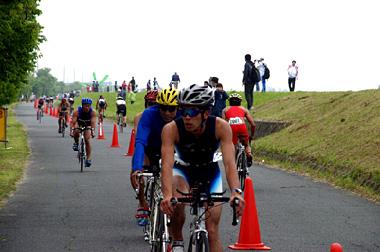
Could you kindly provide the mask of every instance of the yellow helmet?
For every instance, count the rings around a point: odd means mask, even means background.
[[[176,89],[172,88],[167,88],[160,91],[157,96],[156,101],[158,104],[170,106],[177,106],[178,104],[177,100],[178,92]]]

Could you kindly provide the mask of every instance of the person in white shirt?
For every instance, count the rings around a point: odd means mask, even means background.
[[[296,62],[297,61],[293,60],[291,65],[288,66],[288,80],[289,90],[290,92],[294,92],[295,88],[295,82],[298,77],[298,66],[296,66]]]
[[[266,79],[264,78],[265,70],[265,65],[263,57],[262,59],[261,57],[258,61],[258,65],[257,69],[258,69],[260,73],[261,83],[262,85],[261,92],[266,92]],[[259,83],[256,84],[259,85]],[[258,88],[259,90],[261,89],[259,88]]]

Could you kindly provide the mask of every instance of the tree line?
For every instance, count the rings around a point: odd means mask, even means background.
[[[21,91],[33,90],[29,82],[32,73],[35,68],[37,60],[40,55],[39,50],[39,44],[47,39],[42,34],[43,27],[37,22],[37,18],[42,12],[38,9],[40,0],[4,0],[0,2],[0,106],[12,103],[21,95]]]

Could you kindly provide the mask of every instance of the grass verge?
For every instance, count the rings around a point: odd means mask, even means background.
[[[14,104],[8,108],[8,119],[7,138],[9,142],[7,144],[7,148],[4,147],[4,143],[0,143],[0,208],[4,205],[5,201],[11,192],[15,191],[17,182],[22,178],[23,174],[24,168],[28,159],[29,153],[29,148],[27,140],[27,136],[26,132],[21,123],[17,122],[14,115],[13,111],[12,111],[16,104]]]

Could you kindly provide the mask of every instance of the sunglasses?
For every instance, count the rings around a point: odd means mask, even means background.
[[[166,111],[170,112],[174,112],[176,110],[176,106],[170,106],[164,105],[160,105],[160,110],[164,112]]]
[[[189,116],[190,117],[194,117],[198,115],[200,112],[201,114],[201,110],[197,108],[181,108],[180,112],[183,117]]]
[[[147,102],[147,106],[150,106],[148,107],[156,105],[158,103],[154,102]]]

